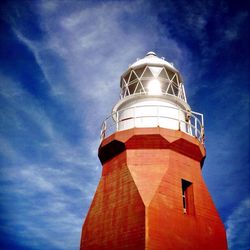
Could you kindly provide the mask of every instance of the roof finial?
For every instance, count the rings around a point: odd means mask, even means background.
[[[147,53],[146,56],[150,56],[151,55],[156,56],[156,53],[152,51],[151,51]]]

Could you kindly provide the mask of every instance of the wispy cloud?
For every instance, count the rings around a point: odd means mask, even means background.
[[[231,19],[230,20],[227,25],[226,29],[224,31],[224,36],[225,40],[231,41],[236,39],[240,39],[240,32],[242,28],[242,26],[247,20],[247,18],[249,14],[247,11],[242,11],[236,15]]]
[[[58,249],[73,248],[77,248],[79,240],[83,215],[87,208],[94,191],[100,170],[97,168],[100,164],[97,159],[97,155],[93,155],[93,146],[88,149],[85,145],[84,137],[77,145],[73,145],[56,129],[57,117],[50,118],[47,114],[48,110],[43,108],[38,100],[30,94],[18,83],[8,77],[1,75],[0,79],[2,100],[9,104],[2,111],[2,129],[7,130],[1,137],[2,156],[6,159],[1,163],[1,187],[0,198],[2,209],[8,210],[9,218],[1,217],[4,222],[1,227],[6,232],[15,235],[15,226],[23,228],[17,236],[24,245],[27,244],[35,249],[41,249],[42,245],[47,249],[46,244],[53,246],[51,249]],[[60,239],[63,234],[69,245],[62,243]],[[75,213],[73,207],[81,211],[81,213]],[[11,206],[14,198],[17,206]],[[31,145],[28,144],[26,137],[30,138]],[[11,130],[16,132],[10,136],[9,132]],[[58,235],[58,227],[63,228]],[[51,241],[45,244],[41,242]],[[33,128],[30,131],[31,123]],[[34,153],[30,154],[31,149]],[[43,223],[43,227],[39,226]],[[34,126],[37,127],[34,131]],[[82,201],[85,201],[82,206]]]
[[[227,233],[227,237],[230,250],[243,250],[249,249],[250,243],[249,237],[250,233],[250,198],[247,198],[240,203],[238,207],[236,207],[232,213],[228,218],[226,222]]]

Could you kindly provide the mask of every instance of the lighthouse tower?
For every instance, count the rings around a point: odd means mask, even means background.
[[[203,115],[191,110],[186,98],[182,77],[176,68],[170,63],[159,57],[153,52],[149,52],[144,58],[133,63],[121,77],[120,85],[121,89],[120,100],[114,107],[112,113],[103,123],[101,134],[101,144],[99,148],[99,157],[103,166],[101,178],[82,229],[81,249],[113,249],[192,250],[222,250],[227,249],[225,229],[202,177],[201,169],[205,158]]]

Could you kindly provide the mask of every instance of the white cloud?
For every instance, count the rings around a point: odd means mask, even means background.
[[[247,198],[241,202],[238,207],[235,208],[232,213],[228,218],[226,222],[226,229],[229,248],[231,250],[249,249],[250,242],[249,238],[250,232],[250,198]]]
[[[9,183],[8,186],[2,185],[1,192],[1,203],[8,207],[8,212],[9,216],[4,219],[6,223],[0,227],[7,227],[5,230],[9,233],[15,235],[17,234],[23,244],[36,249],[46,248],[48,246],[52,249],[75,249],[79,247],[80,236],[83,219],[83,213],[88,207],[97,183],[87,182],[86,177],[73,169],[65,168],[62,164],[60,170],[58,167],[42,165],[18,165],[10,172],[7,166],[1,170],[5,180]],[[8,199],[14,195],[18,197],[15,201],[15,205],[11,207],[9,203],[14,201]],[[16,231],[16,227],[23,227],[22,231]],[[72,191],[65,191],[71,189]]]
[[[78,247],[82,221],[83,221],[83,213],[87,208],[93,195],[100,170],[95,168],[100,164],[97,159],[97,155],[92,154],[93,149],[85,146],[85,138],[81,139],[78,144],[74,145],[66,140],[63,135],[63,131],[58,131],[55,126],[56,117],[49,117],[46,110],[35,97],[30,94],[18,83],[8,77],[1,75],[0,79],[1,89],[1,94],[5,99],[11,111],[6,110],[7,116],[3,117],[4,124],[24,138],[26,136],[32,139],[32,145],[29,145],[32,150],[38,150],[43,157],[43,165],[35,156],[31,157],[27,157],[20,151],[27,146],[25,140],[20,141],[21,144],[14,143],[15,139],[5,134],[0,137],[2,153],[9,162],[1,166],[1,203],[8,211],[9,216],[5,218],[6,222],[3,226],[8,233],[15,234],[22,238],[23,244],[27,244],[35,249],[41,249],[42,242],[46,241],[56,249],[73,249]],[[46,140],[40,141],[36,138],[36,134],[32,132],[26,127],[27,123],[21,118],[20,114],[25,115],[27,121],[37,126],[39,133],[46,135]],[[16,225],[25,229],[14,233]],[[61,242],[61,236],[67,241],[68,245]],[[51,158],[46,158],[46,153],[50,154]],[[72,212],[72,206],[78,211]],[[13,202],[13,198],[15,201],[15,205],[11,205]],[[60,228],[60,236],[57,229]],[[14,116],[10,115],[15,111]],[[4,114],[4,108],[1,113]],[[78,214],[81,210],[81,216]]]
[[[225,40],[231,41],[240,38],[239,35],[241,27],[242,29],[242,24],[246,21],[248,16],[248,12],[247,11],[243,11],[234,16],[230,21],[227,26],[225,30],[224,31],[224,36]]]
[[[74,8],[65,1],[63,5],[64,11],[58,6],[54,11],[49,11],[43,7],[45,3],[39,4],[37,12],[40,13],[40,21],[45,33],[45,38],[41,41],[31,41],[24,37],[20,32],[16,32],[19,38],[32,50],[39,65],[50,84],[51,88],[64,95],[72,99],[78,100],[79,104],[84,102],[80,100],[86,99],[96,104],[100,111],[108,111],[106,107],[111,107],[117,99],[119,95],[119,77],[126,69],[128,63],[132,63],[138,56],[144,56],[147,51],[152,49],[157,41],[162,38],[161,29],[157,19],[146,13],[150,11],[150,6],[144,2],[140,1],[135,1],[132,6],[144,9],[145,13],[139,16],[143,19],[147,16],[148,22],[146,27],[134,27],[130,22],[133,16],[137,14],[137,9],[132,9],[128,4],[109,2],[97,5],[92,5],[88,6],[84,3],[77,3]],[[67,72],[67,78],[63,81],[58,81],[58,76],[53,71],[53,67],[50,67],[50,59],[52,55],[57,55]],[[174,50],[181,54],[178,44],[165,35],[163,42],[168,44],[169,50]],[[126,23],[122,22],[124,15],[128,19]],[[88,107],[89,113],[93,112],[92,108]],[[67,11],[64,10],[68,7]]]

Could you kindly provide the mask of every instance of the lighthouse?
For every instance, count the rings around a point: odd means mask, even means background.
[[[110,116],[103,122],[101,130],[101,142],[98,155],[102,165],[102,175],[88,213],[83,224],[80,249],[132,249],[139,250],[143,249],[156,250],[227,250],[227,245],[225,229],[202,177],[202,168],[206,153],[204,143],[204,126],[203,115],[192,110],[187,101],[182,76],[172,63],[167,62],[164,58],[160,58],[153,52],[149,52],[143,59],[139,59],[131,65],[122,75],[120,81],[120,99],[114,107]]]

